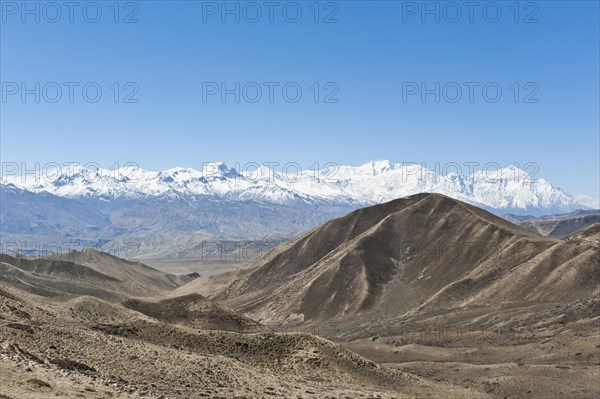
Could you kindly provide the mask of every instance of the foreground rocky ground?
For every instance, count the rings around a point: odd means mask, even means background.
[[[600,396],[600,299],[568,303],[522,304],[497,308],[482,307],[421,314],[365,329],[344,328],[330,338],[340,341],[342,345],[382,365],[405,371],[436,381],[443,381],[483,392],[498,398],[595,398]]]
[[[402,398],[415,397],[479,398],[487,395],[451,384],[435,382],[406,372],[378,365],[325,339],[307,333],[242,333],[197,329],[175,324],[167,324],[138,312],[91,297],[81,297],[64,301],[42,301],[30,295],[3,288],[0,292],[0,358],[3,382],[0,393],[8,398],[76,397],[93,398],[119,397],[168,398]]]
[[[577,301],[567,304],[523,304],[497,309],[480,307],[443,312],[422,313],[376,324],[367,319],[357,320],[356,326],[332,323],[317,325],[260,327],[228,311],[222,313],[219,323],[244,332],[198,329],[184,317],[185,309],[192,309],[197,320],[203,319],[202,308],[213,323],[221,308],[207,305],[207,300],[185,296],[176,307],[172,298],[167,302],[180,311],[170,324],[137,311],[93,297],[80,297],[63,300],[46,300],[19,291],[0,288],[0,344],[1,398],[274,398],[515,398],[594,398],[600,396],[600,300]],[[158,300],[154,316],[163,314],[165,304]],[[144,301],[143,311],[151,313],[153,302]],[[303,331],[317,332],[328,340]]]

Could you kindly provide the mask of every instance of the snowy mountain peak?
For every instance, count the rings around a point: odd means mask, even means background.
[[[176,167],[159,173],[135,168],[113,170],[73,166],[68,173],[3,177],[2,184],[12,184],[21,189],[33,192],[47,192],[63,197],[78,198],[83,197],[108,199],[122,197],[138,198],[165,195],[175,198],[183,196],[208,196],[230,200],[246,201],[251,200],[278,204],[311,203],[344,204],[354,206],[366,206],[421,192],[436,192],[489,209],[532,214],[569,212],[587,207],[562,190],[552,186],[547,180],[534,178],[526,171],[515,166],[483,169],[470,174],[459,173],[459,169],[450,167],[434,171],[417,164],[394,164],[386,159],[367,163],[357,167],[328,164],[320,171],[303,171],[291,170],[286,174],[265,165],[240,172],[222,162],[205,163],[200,171],[190,168]]]
[[[376,161],[373,161],[363,165],[359,166],[358,169],[362,171],[363,170],[371,174],[372,175],[376,175],[393,169],[395,165],[394,165],[388,160],[380,160]]]
[[[206,178],[212,178],[233,177],[238,176],[236,169],[228,167],[225,163],[221,162],[211,162],[207,163],[204,163],[202,169],[202,175]]]

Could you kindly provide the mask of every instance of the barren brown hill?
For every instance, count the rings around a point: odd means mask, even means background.
[[[48,297],[54,297],[88,295],[116,302],[120,302],[132,296],[162,296],[184,284],[193,280],[195,275],[178,276],[156,270],[138,262],[123,260],[109,254],[88,249],[82,252],[71,252],[63,254],[55,254],[45,257],[30,258],[0,254],[0,285],[7,287],[14,287],[38,295]]]
[[[542,237],[478,208],[439,194],[419,194],[356,211],[322,225],[290,244],[279,247],[262,258],[263,263],[250,273],[237,279],[214,297],[257,320],[269,322],[296,322],[354,318],[359,316],[373,320],[381,320],[420,309],[440,309],[471,305],[500,304],[518,301],[565,301],[591,297],[598,294],[598,248],[590,241],[561,241]]]
[[[111,254],[95,250],[88,247],[82,251],[73,251],[62,254],[54,254],[44,259],[56,259],[69,261],[86,266],[110,277],[123,281],[135,282],[139,288],[151,291],[161,291],[165,290],[170,291],[192,280],[198,276],[194,274],[186,275],[176,275],[160,271],[138,261],[134,261],[123,259]]]
[[[88,282],[76,282],[72,280],[53,276],[44,276],[24,271],[7,263],[0,263],[0,287],[12,288],[16,288],[38,296],[53,298],[66,298],[71,296],[90,295],[107,300],[118,302],[127,299],[128,295],[111,289],[103,288],[92,280]],[[119,284],[112,284],[115,282],[110,282],[111,287],[117,289]]]

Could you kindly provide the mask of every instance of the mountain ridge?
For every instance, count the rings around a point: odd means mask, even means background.
[[[301,170],[294,164],[294,172],[286,172],[291,169],[287,163],[281,171],[256,164],[257,168],[251,171],[246,167],[241,171],[219,162],[205,164],[201,171],[180,167],[158,172],[136,169],[92,169],[81,166],[65,172],[60,170],[49,178],[42,173],[25,176],[11,175],[2,177],[2,184],[6,186],[11,184],[20,189],[35,193],[46,192],[62,197],[73,198],[84,201],[97,199],[107,201],[123,198],[158,197],[162,195],[187,198],[199,196],[238,201],[247,200],[280,204],[329,204],[359,206],[371,205],[422,192],[436,192],[482,207],[493,209],[512,209],[520,212],[547,213],[564,213],[588,208],[566,192],[552,185],[543,178],[538,179],[514,165],[492,171],[474,171],[468,174],[452,173],[443,174],[416,164],[394,164],[388,161],[374,161],[355,167],[329,164],[323,170]]]
[[[323,224],[289,244],[276,248],[255,263],[253,270],[233,277],[231,283],[218,291],[214,298],[259,321],[282,323],[334,320],[375,319],[423,310],[440,309],[489,303],[499,306],[514,301],[545,301],[587,298],[599,292],[596,281],[592,278],[597,257],[597,246],[592,239],[564,241],[540,236],[529,230],[511,223],[484,210],[440,194],[425,193],[358,210]],[[201,288],[205,281],[199,280],[182,287],[181,292],[194,292],[193,287]]]

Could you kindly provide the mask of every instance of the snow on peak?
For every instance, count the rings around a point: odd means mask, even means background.
[[[177,167],[160,172],[146,171],[136,167],[120,168],[115,170],[74,166],[67,172],[22,176],[4,176],[2,184],[13,184],[17,187],[32,192],[48,192],[59,196],[72,197],[94,197],[105,198],[154,196],[163,195],[199,195],[214,196],[231,200],[253,200],[283,204],[295,201],[341,203],[357,206],[366,206],[421,192],[435,192],[488,208],[546,212],[567,212],[585,207],[570,195],[540,178],[536,178],[517,166],[485,168],[469,174],[459,173],[460,169],[446,168],[431,170],[420,164],[394,164],[387,160],[371,161],[357,167],[327,164],[319,171],[312,170],[302,171],[291,168],[285,173],[269,165],[259,165],[239,171],[221,162],[205,163],[200,171],[191,168]]]
[[[585,195],[580,195],[575,198],[578,203],[585,206],[586,207],[592,209],[600,209],[600,199],[598,198],[593,198],[589,196]]]
[[[388,160],[380,160],[376,161],[372,161],[366,164],[360,166],[356,169],[367,172],[372,175],[376,175],[391,170],[393,167],[392,163]]]
[[[237,172],[235,168],[228,167],[225,163],[221,162],[209,162],[203,164],[202,171],[202,175],[206,178],[214,178],[233,177],[237,176]]]

